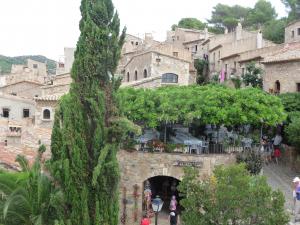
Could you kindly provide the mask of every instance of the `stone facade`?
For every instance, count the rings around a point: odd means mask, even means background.
[[[299,42],[300,40],[300,20],[293,22],[288,25],[285,29],[285,43],[296,42],[294,41]]]
[[[3,118],[9,120],[21,120],[24,118],[34,118],[35,112],[35,103],[33,100],[29,100],[25,99],[15,96],[0,94],[0,118]],[[4,110],[8,110],[8,117],[6,111]],[[26,112],[24,115],[24,110],[26,110]]]
[[[139,224],[142,214],[142,203],[144,182],[150,178],[161,176],[173,177],[180,181],[182,180],[184,174],[183,167],[178,166],[178,162],[188,163],[191,162],[200,164],[199,173],[200,177],[206,177],[211,175],[216,165],[226,165],[235,163],[235,155],[230,154],[218,155],[201,155],[175,154],[166,154],[152,153],[134,152],[130,153],[121,149],[118,154],[118,158],[120,166],[121,179],[120,182],[120,196],[122,196],[125,188],[126,192],[126,202],[128,203],[126,206],[126,224],[131,225]],[[120,198],[120,219],[123,215],[124,211],[123,199]],[[137,199],[133,195],[135,184],[138,188]],[[138,218],[135,222],[134,214],[138,214]],[[135,206],[134,201],[138,202],[136,208]]]
[[[34,81],[33,81],[26,80],[18,82],[9,84],[0,88],[0,94],[1,92],[5,94],[19,96],[23,98],[33,99],[35,97],[41,96],[42,94],[42,88],[41,90],[42,84]]]
[[[69,48],[65,47],[64,50],[64,56],[57,62],[57,66],[56,73],[57,75],[69,73],[71,72],[72,67],[74,60],[74,58],[75,48]]]
[[[187,85],[190,83],[194,83],[193,78],[190,78],[190,62],[179,59],[177,57],[161,54],[161,52],[156,52],[147,52],[143,54],[133,57],[129,63],[125,66],[125,70],[123,76],[123,81],[122,86],[125,87],[129,86],[138,87],[158,87],[166,84],[170,84]],[[174,74],[174,76],[177,76],[177,80],[168,82],[162,78],[166,74]]]
[[[54,116],[56,107],[57,107],[58,101],[61,96],[62,95],[52,95],[50,96],[46,96],[40,97],[35,99],[36,103],[35,123],[35,124],[37,127],[46,128],[52,129],[54,120]]]
[[[44,82],[48,75],[47,72],[47,68],[45,63],[43,63],[29,59],[28,60],[26,65],[12,65],[11,72],[10,74],[6,75],[6,85],[15,83],[26,80],[27,81],[33,81],[39,83],[44,83]]]
[[[284,45],[282,49],[278,51],[274,54],[269,56],[264,59],[263,64],[265,65],[264,86],[264,90],[273,93],[299,92],[300,92],[300,42],[295,42]]]

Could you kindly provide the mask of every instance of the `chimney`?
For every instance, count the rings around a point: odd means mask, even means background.
[[[208,39],[209,37],[208,32],[208,28],[206,26],[204,29],[204,39]]]
[[[152,43],[153,39],[153,37],[151,33],[145,33],[145,43]]]
[[[236,41],[243,39],[242,38],[242,31],[243,29],[241,23],[239,22],[236,28],[235,34],[236,36]]]
[[[261,30],[257,33],[257,48],[259,49],[263,47],[263,38]]]

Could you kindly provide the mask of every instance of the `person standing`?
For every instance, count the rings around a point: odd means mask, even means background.
[[[293,180],[294,187],[293,192],[294,210],[294,221],[296,222],[298,214],[299,214],[300,206],[300,179],[299,177],[295,177]]]
[[[151,223],[150,219],[148,218],[146,214],[144,214],[142,219],[140,225],[150,225]]]

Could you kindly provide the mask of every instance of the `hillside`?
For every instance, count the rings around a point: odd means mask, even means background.
[[[1,73],[3,74],[10,73],[12,64],[26,64],[27,59],[30,59],[41,62],[47,62],[47,66],[49,73],[54,74],[55,74],[56,68],[56,62],[53,60],[47,58],[47,57],[39,55],[18,56],[16,57],[9,57],[1,55],[0,56],[0,75]]]

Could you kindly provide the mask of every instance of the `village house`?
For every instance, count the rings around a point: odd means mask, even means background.
[[[47,68],[45,63],[38,62],[30,59],[28,59],[26,65],[12,65],[11,72],[10,74],[3,75],[1,76],[2,80],[0,88],[0,93],[11,95],[19,96],[24,98],[33,99],[33,98],[41,95],[41,87],[49,77],[47,72]]]
[[[231,74],[235,74],[239,71],[245,69],[239,63],[240,53],[248,51],[256,51],[263,48],[277,45],[263,38],[260,31],[255,32],[251,32],[243,29],[241,24],[239,23],[234,32],[216,35],[208,39],[201,44],[204,48],[204,54],[208,54],[209,58],[210,78],[214,75],[220,76],[219,75],[222,70],[225,75],[225,80],[228,79]]]

